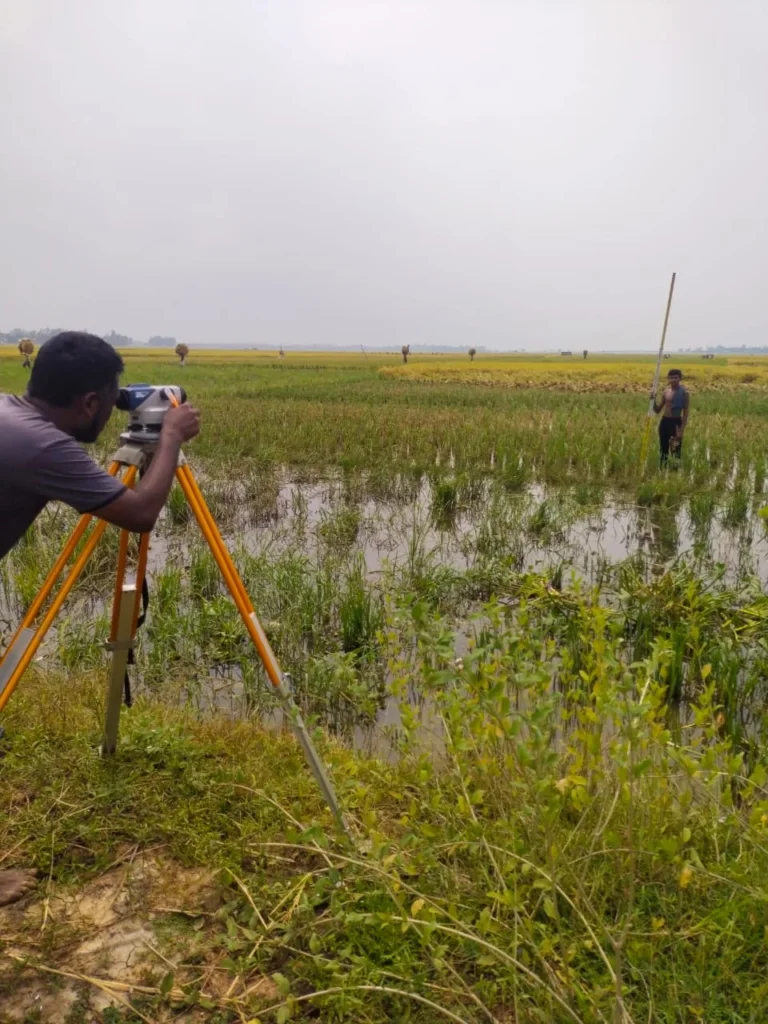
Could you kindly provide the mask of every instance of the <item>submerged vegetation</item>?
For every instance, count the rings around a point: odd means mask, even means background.
[[[768,684],[768,551],[763,518],[765,423],[759,364],[749,391],[696,391],[682,468],[669,474],[637,465],[645,401],[616,389],[600,395],[550,390],[538,380],[515,392],[466,384],[494,361],[462,360],[463,381],[435,382],[442,359],[310,355],[194,353],[183,383],[204,411],[204,432],[188,452],[265,628],[323,751],[349,821],[351,840],[337,834],[180,493],[174,492],[151,545],[151,603],[135,660],[135,706],[124,712],[117,756],[97,758],[107,657],[103,647],[117,546],[109,531],[46,647],[4,712],[0,757],[0,860],[39,869],[39,892],[26,903],[0,911],[0,1021],[233,1023],[285,1020],[623,1024],[763,1021],[768,1000],[768,758],[765,709]],[[74,519],[66,510],[51,509],[0,567],[0,637],[8,634],[36,592]],[[173,354],[128,354],[129,379],[175,380]],[[540,360],[523,371],[573,378],[571,364]],[[0,358],[3,388],[24,383],[15,361]],[[600,377],[598,360],[573,365]],[[94,926],[93,905],[113,908]],[[616,359],[615,378],[637,371]],[[706,373],[732,369],[715,359]],[[523,361],[498,361],[520,373]]]

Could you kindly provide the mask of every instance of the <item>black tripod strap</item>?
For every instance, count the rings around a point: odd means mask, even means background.
[[[147,580],[145,575],[142,585],[142,610],[138,619],[136,628],[137,630],[145,623],[149,600],[149,592]],[[124,700],[126,707],[132,707],[132,695],[130,678],[128,668],[126,668],[124,683]],[[134,653],[134,649],[132,646],[128,653],[128,666],[135,665]]]

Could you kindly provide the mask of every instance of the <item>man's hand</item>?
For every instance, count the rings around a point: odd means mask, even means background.
[[[116,499],[96,512],[99,517],[124,529],[139,533],[152,531],[170,491],[177,467],[180,445],[198,435],[200,428],[200,415],[197,409],[186,403],[168,410],[165,416],[158,444],[147,472],[134,489],[128,489]]]
[[[161,434],[181,445],[197,436],[200,430],[200,412],[192,406],[186,403],[169,409],[164,418]]]

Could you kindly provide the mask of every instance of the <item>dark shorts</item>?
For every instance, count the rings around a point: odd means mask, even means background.
[[[659,427],[659,433],[661,454],[662,462],[666,460],[670,453],[671,443],[676,434],[678,429],[682,426],[682,418],[668,417],[664,417],[660,420]],[[675,456],[680,457],[681,451],[681,441],[678,442],[673,450]]]

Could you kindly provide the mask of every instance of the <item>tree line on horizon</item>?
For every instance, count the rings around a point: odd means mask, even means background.
[[[15,328],[8,332],[0,332],[0,344],[16,344],[23,339],[30,339],[39,346],[52,337],[61,332],[73,328],[47,328],[27,329]],[[108,333],[100,336],[115,348],[120,348],[143,344],[129,336],[121,334],[113,330]],[[178,344],[176,337],[155,335],[149,338],[147,345],[151,347],[174,347]]]

